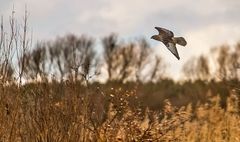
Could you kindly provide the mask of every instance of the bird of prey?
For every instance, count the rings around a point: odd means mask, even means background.
[[[187,42],[186,41],[183,37],[174,37],[174,36],[173,32],[164,28],[159,27],[155,27],[155,29],[157,29],[159,33],[158,35],[154,35],[150,38],[152,39],[160,41],[165,45],[178,60],[180,59],[176,46],[176,44],[183,45],[181,46],[186,46]]]

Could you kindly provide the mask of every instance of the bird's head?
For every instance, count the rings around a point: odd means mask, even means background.
[[[159,39],[158,35],[154,35],[150,38],[153,39],[158,40]]]

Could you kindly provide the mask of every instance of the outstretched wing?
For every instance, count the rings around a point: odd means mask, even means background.
[[[173,32],[164,28],[159,27],[155,27],[155,29],[157,29],[159,33],[159,35],[162,35],[168,38],[170,38],[174,37],[174,36]]]
[[[167,47],[175,57],[179,60],[180,58],[175,44],[170,42],[167,44],[166,45]]]

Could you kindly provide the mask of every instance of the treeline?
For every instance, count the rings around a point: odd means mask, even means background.
[[[5,81],[13,81],[13,77],[20,75],[26,82],[31,81],[84,81],[89,80],[94,77],[95,82],[107,75],[107,81],[116,81],[120,82],[133,81],[140,81],[142,82],[155,80],[156,81],[163,77],[165,67],[161,57],[155,55],[146,40],[143,38],[133,42],[120,42],[116,34],[112,34],[102,39],[103,53],[97,54],[100,49],[96,49],[96,45],[93,38],[85,36],[78,36],[70,34],[63,37],[59,37],[52,41],[38,42],[32,50],[25,50],[18,59],[18,66],[13,66],[10,57],[14,49],[8,52],[6,56],[2,56],[1,69],[1,74]],[[21,74],[16,74],[15,69],[21,70]],[[6,50],[1,50],[1,54],[5,54]],[[0,49],[4,49],[7,47],[3,47]],[[6,64],[6,60],[9,62]],[[105,71],[105,75],[101,75],[104,73]]]
[[[52,41],[38,43],[34,49],[26,53],[26,59],[24,72],[25,78],[34,80],[38,77],[42,79],[49,79],[53,75],[61,80],[67,80],[74,81],[78,80],[83,81],[92,77],[99,78],[107,77],[106,81],[111,81],[124,82],[128,81],[145,82],[159,82],[168,76],[165,74],[166,68],[166,64],[160,56],[155,54],[152,48],[146,39],[142,38],[134,42],[120,42],[119,38],[114,34],[108,36],[102,39],[101,44],[104,50],[98,54],[95,53],[101,49],[95,49],[94,39],[86,36],[78,36],[71,34]],[[230,45],[223,45],[213,48],[208,55],[201,55],[198,57],[193,57],[186,62],[182,69],[182,73],[186,80],[203,80],[207,81],[214,80],[238,80],[240,76],[239,70],[240,68],[240,42],[233,47],[228,46]]]
[[[208,55],[202,55],[198,57],[194,57],[188,60],[183,67],[182,71],[185,77],[191,80],[198,80],[196,79],[205,80],[209,80],[214,79],[219,81],[224,80],[239,80],[240,76],[240,42],[237,43],[237,44],[232,47],[228,45],[221,45],[210,50],[210,54],[209,52]]]
[[[97,46],[93,38],[85,36],[78,36],[71,34],[57,38],[54,41],[38,42],[32,50],[26,50],[22,55],[18,57],[18,66],[12,66],[14,55],[12,55],[15,49],[8,51],[11,46],[5,47],[7,45],[1,44],[1,64],[0,68],[1,78],[7,81],[18,81],[13,78],[19,75],[26,81],[74,81],[84,81],[92,79],[95,81],[102,79],[109,81],[125,82],[129,81],[144,82],[158,82],[167,77],[165,74],[166,68],[166,64],[159,55],[155,54],[146,39],[142,38],[134,42],[120,42],[116,34],[112,34],[102,39],[103,52],[99,52],[100,49],[96,49]],[[207,55],[202,55],[199,57],[194,57],[185,63],[182,69],[182,74],[186,80],[203,80],[207,81],[212,80],[239,80],[240,44],[237,44],[233,47],[225,45],[216,48]],[[21,70],[20,74],[17,74],[17,70]]]
[[[0,48],[0,79],[2,83],[9,83],[17,82],[22,85],[22,81],[26,82],[39,81],[82,81],[80,82],[105,80],[106,82],[111,81],[115,81],[123,83],[131,81],[138,82],[158,82],[169,77],[166,73],[166,64],[160,56],[154,53],[153,49],[145,38],[140,38],[134,41],[121,41],[116,34],[110,34],[110,35],[100,39],[101,43],[96,43],[96,39],[84,35],[78,36],[73,34],[69,34],[52,40],[39,42],[35,45],[32,45],[32,40],[28,25],[28,14],[26,10],[22,26],[20,27],[14,16],[14,11],[10,17],[10,31],[6,31],[3,22],[3,17],[1,21]],[[202,55],[199,57],[194,57],[185,63],[182,69],[182,76],[187,80],[203,80],[207,81],[212,80],[239,80],[240,54],[240,42],[232,47],[228,45],[223,45],[215,48],[206,55]]]
[[[163,63],[160,57],[155,56],[152,51],[149,45],[145,39],[141,39],[137,41],[124,43],[119,41],[117,35],[112,34],[102,39],[102,45],[103,49],[102,53],[96,54],[101,49],[96,49],[96,44],[94,43],[94,39],[86,36],[78,36],[71,34],[61,37],[60,37],[53,41],[44,42],[38,43],[36,47],[31,51],[27,52],[25,55],[26,60],[25,65],[24,74],[27,79],[36,80],[39,76],[41,80],[46,80],[53,79],[53,75],[57,81],[62,81],[66,80],[71,81],[85,81],[91,79],[92,77],[100,79],[108,76],[107,80],[112,81],[124,82],[129,81],[145,81],[155,79],[161,78],[161,73],[163,69]],[[147,74],[144,74],[144,70],[148,72]],[[153,57],[158,60],[152,60]],[[105,73],[105,75],[101,75]]]

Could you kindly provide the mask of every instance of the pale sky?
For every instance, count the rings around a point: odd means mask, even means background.
[[[240,0],[166,0],[84,0],[0,0],[0,15],[4,16],[4,21],[7,22],[13,8],[13,4],[16,13],[16,17],[21,18],[24,14],[24,8],[26,4],[29,12],[29,25],[33,31],[33,36],[34,40],[44,40],[53,39],[57,36],[62,36],[68,33],[73,33],[78,35],[85,34],[97,38],[101,38],[108,35],[113,32],[119,34],[120,37],[130,39],[141,37],[146,37],[156,52],[162,56],[168,66],[169,73],[173,78],[179,78],[182,65],[191,57],[196,55],[205,54],[209,51],[209,48],[223,44],[234,44],[238,41],[240,41]],[[181,60],[179,61],[166,49],[162,43],[150,39],[151,35],[158,33],[154,28],[156,26],[164,27],[173,31],[176,36],[184,36],[188,43],[186,47],[177,46]]]

